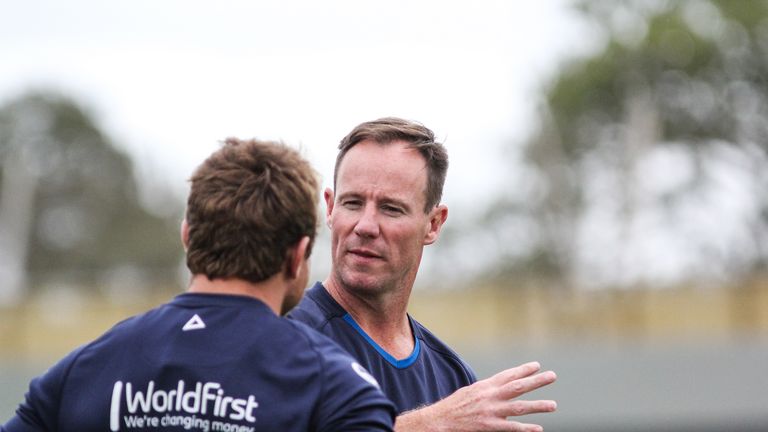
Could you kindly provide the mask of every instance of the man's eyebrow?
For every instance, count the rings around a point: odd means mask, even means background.
[[[344,192],[346,193],[339,194],[337,197],[338,200],[340,200],[348,198],[360,198],[363,196],[362,195],[356,192]]]

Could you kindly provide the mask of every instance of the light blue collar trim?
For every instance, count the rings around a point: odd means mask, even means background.
[[[406,358],[401,360],[398,360],[388,353],[371,338],[354,320],[348,312],[342,318],[357,331],[381,356],[388,362],[398,369],[403,369],[408,367],[414,363],[418,358],[420,351],[420,343],[418,338],[415,338],[415,344],[413,352]]]

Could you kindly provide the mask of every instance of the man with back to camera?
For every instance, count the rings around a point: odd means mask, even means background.
[[[396,422],[397,431],[540,431],[542,426],[506,420],[510,416],[555,411],[556,403],[548,400],[527,401],[514,398],[556,381],[552,371],[539,373],[540,364],[533,362],[503,371],[478,383],[473,372],[451,349],[407,314],[407,306],[424,247],[435,242],[447,217],[447,207],[440,202],[448,164],[447,152],[442,144],[436,142],[432,131],[420,124],[396,118],[383,118],[358,125],[340,143],[334,171],[334,190],[325,189],[326,220],[331,232],[332,270],[323,283],[316,283],[288,317],[307,323],[332,338],[351,353],[380,383],[385,394],[394,402],[399,413]]]
[[[304,325],[278,316],[297,304],[307,283],[310,251],[316,233],[318,181],[312,167],[294,150],[281,144],[230,138],[197,169],[192,177],[186,217],[182,225],[182,239],[192,277],[187,292],[153,310],[121,322],[98,339],[74,351],[31,384],[29,392],[13,418],[0,428],[4,432],[51,431],[390,431],[395,411],[367,372],[332,341]]]

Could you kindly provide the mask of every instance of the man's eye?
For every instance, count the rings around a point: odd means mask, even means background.
[[[401,214],[404,212],[399,207],[391,206],[383,206],[382,209],[385,212],[391,214]]]

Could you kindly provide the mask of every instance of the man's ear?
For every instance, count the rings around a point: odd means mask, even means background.
[[[295,279],[301,274],[302,266],[307,265],[307,260],[306,253],[311,239],[307,236],[303,236],[296,244],[296,245],[289,249],[287,256],[286,271],[286,277],[289,279]]]
[[[181,240],[185,251],[188,249],[189,243],[189,226],[186,217],[182,221],[180,229]]]
[[[334,204],[334,192],[331,188],[326,188],[324,192],[324,197],[326,204],[326,224],[329,228],[331,224],[331,214],[333,210]]]
[[[424,238],[424,244],[429,245],[435,242],[438,238],[442,227],[448,216],[448,210],[447,206],[441,204],[432,209],[429,214],[429,226],[427,227],[427,231]]]

